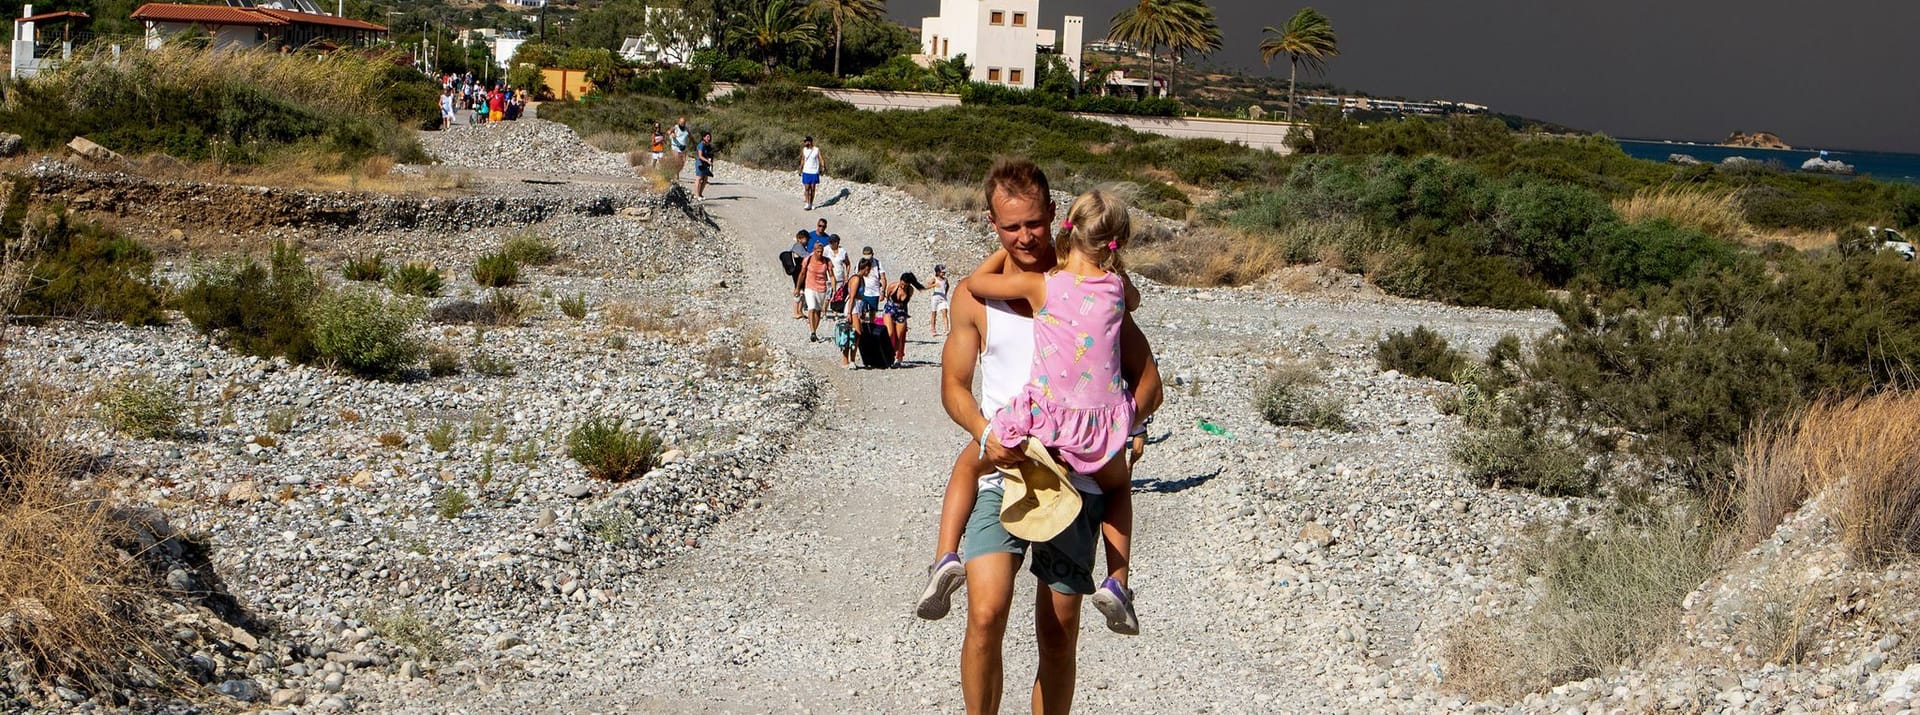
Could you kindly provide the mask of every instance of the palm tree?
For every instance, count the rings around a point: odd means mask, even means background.
[[[1299,65],[1304,62],[1311,71],[1324,72],[1326,59],[1339,55],[1336,36],[1327,17],[1311,7],[1306,7],[1295,14],[1281,30],[1270,26],[1263,29],[1267,36],[1262,42],[1259,49],[1264,64],[1270,66],[1271,59],[1282,54],[1288,55],[1290,68],[1287,121],[1291,123],[1293,119],[1293,109],[1296,102],[1295,85]]]
[[[1208,55],[1222,48],[1221,32],[1213,11],[1203,0],[1177,0],[1174,9],[1180,20],[1176,25],[1175,32],[1168,43],[1176,64],[1190,51]],[[1177,76],[1176,65],[1169,65],[1169,96],[1173,95],[1173,79]]]
[[[1138,0],[1137,4],[1118,12],[1111,21],[1109,39],[1127,42],[1147,49],[1149,56],[1149,84],[1153,79],[1158,47],[1165,45],[1178,54],[1189,50],[1212,51],[1220,48],[1220,33],[1211,8],[1202,0]]]
[[[831,18],[834,30],[834,52],[833,71],[835,78],[841,75],[840,65],[841,49],[844,25],[850,21],[873,21],[883,16],[885,9],[885,0],[811,0],[810,8],[814,13]]]
[[[760,50],[767,71],[770,75],[782,51],[790,45],[810,49],[818,46],[819,42],[816,36],[817,26],[802,17],[790,0],[766,0],[758,12],[747,13],[741,16],[739,29],[746,43]]]

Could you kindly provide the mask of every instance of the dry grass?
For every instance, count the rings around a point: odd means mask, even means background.
[[[1763,247],[1770,244],[1783,244],[1803,253],[1837,246],[1839,235],[1834,230],[1803,229],[1775,229],[1757,230],[1744,241],[1748,244],[1758,247]]]
[[[1164,240],[1138,244],[1128,249],[1129,265],[1154,280],[1175,285],[1243,285],[1257,280],[1288,265],[1283,251],[1278,242],[1207,230],[1190,230]]]
[[[584,143],[607,152],[631,155],[632,152],[638,152],[644,157],[646,147],[636,135],[618,132],[597,132],[581,138]]]
[[[1762,426],[1745,442],[1736,471],[1743,545],[1766,539],[1783,518],[1816,494],[1827,493],[1823,502],[1851,555],[1865,563],[1878,563],[1893,557],[1920,552],[1920,480],[1913,477],[1920,472],[1920,392],[1900,391],[1869,397],[1818,401],[1796,419]]]
[[[915,183],[902,187],[905,192],[931,205],[942,209],[972,213],[981,212],[987,209],[982,188],[977,185],[966,185],[941,183],[935,184]]]
[[[1652,653],[1680,631],[1681,600],[1711,572],[1710,538],[1687,508],[1657,514],[1647,524],[1614,523],[1589,531],[1565,527],[1541,535],[1520,557],[1521,576],[1539,577],[1540,591],[1531,606],[1500,617],[1472,617],[1454,627],[1445,648],[1448,686],[1478,698],[1515,698],[1563,683],[1598,676],[1618,665]]]
[[[698,334],[702,326],[691,316],[681,315],[669,301],[649,297],[633,302],[617,302],[606,307],[605,312],[607,322],[643,333],[677,341],[681,341]]]
[[[1678,226],[1695,229],[1721,240],[1736,242],[1747,240],[1755,232],[1745,219],[1745,212],[1735,194],[1718,192],[1701,187],[1683,186],[1664,186],[1641,189],[1631,197],[1614,200],[1613,207],[1622,219],[1629,222],[1636,222],[1664,219]]]
[[[213,161],[186,162],[161,155],[146,157],[124,167],[129,173],[157,180],[183,180],[201,183],[231,184],[315,191],[354,191],[413,196],[455,196],[465,194],[474,182],[471,171],[434,166],[418,174],[394,173],[392,158],[375,155],[347,172],[332,169],[337,157],[315,150],[289,151],[287,158],[259,165],[244,165]]]

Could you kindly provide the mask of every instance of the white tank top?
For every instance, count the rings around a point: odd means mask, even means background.
[[[1023,390],[1031,375],[1034,344],[1032,318],[1019,315],[1004,301],[990,300],[984,302],[986,321],[983,346],[976,371],[980,384],[979,402],[983,415],[990,418]],[[1089,475],[1071,474],[1071,482],[1079,492],[1098,495],[1103,491]],[[978,489],[1000,489],[1002,476],[997,469],[979,478]]]
[[[819,174],[821,170],[819,149],[816,147],[805,147],[802,149],[803,155],[803,173],[815,174]]]

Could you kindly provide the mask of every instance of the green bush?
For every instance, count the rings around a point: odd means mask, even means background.
[[[559,251],[550,241],[529,230],[512,236],[503,244],[499,253],[506,256],[514,262],[521,265],[548,265],[558,259]]]
[[[4,219],[0,219],[0,253],[21,241],[37,243],[36,259],[13,313],[24,316],[46,316],[119,321],[133,326],[163,323],[161,293],[151,282],[152,255],[141,244],[102,226],[72,218],[61,209],[31,221],[27,216],[29,182],[17,179]]]
[[[1586,272],[1602,285],[1611,288],[1637,288],[1669,285],[1698,271],[1731,265],[1736,257],[1734,248],[1701,232],[1677,226],[1663,219],[1633,224],[1610,223],[1592,235],[1595,253]]]
[[[636,94],[649,95],[672,99],[680,102],[691,103],[702,101],[711,90],[712,84],[704,73],[684,67],[673,67],[646,74],[638,74],[627,81],[626,91]]]
[[[1405,375],[1451,382],[1456,374],[1472,362],[1465,354],[1450,347],[1446,338],[1423,325],[1416,327],[1411,333],[1391,332],[1377,343],[1375,354],[1378,365],[1382,371],[1393,370]]]
[[[403,298],[386,298],[377,290],[365,288],[351,288],[322,296],[311,308],[314,347],[318,358],[333,361],[357,375],[387,378],[416,363],[424,351],[423,345],[410,334],[422,312],[418,305]]]
[[[1577,496],[1587,494],[1597,483],[1598,476],[1586,468],[1583,452],[1571,442],[1538,429],[1502,425],[1482,428],[1469,428],[1452,445],[1452,456],[1462,465],[1464,474],[1472,482],[1484,488],[1519,488],[1551,496]]]
[[[456,375],[461,372],[461,357],[458,352],[450,348],[436,345],[426,348],[428,374],[432,377],[446,377]]]
[[[643,475],[654,467],[661,450],[658,441],[650,431],[632,432],[621,426],[618,421],[603,417],[591,417],[576,426],[567,437],[568,456],[587,468],[590,477],[610,481],[626,481]]]
[[[1553,285],[1563,285],[1587,260],[1592,242],[1588,235],[1615,217],[1608,203],[1595,193],[1570,185],[1545,181],[1527,181],[1501,192],[1496,209],[1495,230],[1491,235],[1494,244],[1487,247],[1486,253],[1510,256],[1520,260],[1531,272]]]
[[[176,388],[145,375],[122,377],[105,386],[98,396],[99,413],[103,421],[116,430],[133,437],[144,439],[167,439],[178,435],[186,405],[176,394]]]
[[[581,320],[585,318],[588,312],[588,304],[584,294],[574,294],[576,295],[561,298],[558,302],[558,308],[562,314],[575,320]]]
[[[421,297],[433,297],[439,295],[443,287],[442,273],[436,268],[428,264],[409,262],[394,268],[389,279],[389,286],[397,294]]]
[[[517,373],[517,368],[511,359],[482,352],[476,352],[468,357],[468,367],[476,374],[491,377],[508,377]]]
[[[499,326],[511,326],[520,324],[531,311],[531,305],[518,294],[511,291],[497,289],[489,292],[484,305],[484,314],[491,324]]]
[[[349,259],[342,268],[342,277],[350,281],[377,282],[385,280],[389,272],[382,256],[378,254],[354,257]]]
[[[484,287],[492,287],[497,288],[509,286],[519,279],[519,264],[513,257],[504,253],[491,253],[482,256],[477,260],[472,272],[472,276],[476,283]]]
[[[197,270],[192,284],[178,296],[178,306],[197,330],[242,353],[261,357],[284,356],[296,362],[310,361],[315,355],[307,310],[323,290],[295,247],[284,242],[275,245],[267,266],[248,259],[215,264]]]
[[[1349,431],[1353,427],[1344,414],[1344,403],[1338,399],[1319,393],[1316,387],[1321,382],[1317,374],[1304,366],[1273,371],[1257,389],[1254,405],[1264,420],[1276,426],[1335,431]]]

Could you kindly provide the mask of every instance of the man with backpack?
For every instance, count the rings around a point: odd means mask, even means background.
[[[818,342],[819,338],[817,332],[822,314],[829,297],[829,281],[831,277],[831,268],[824,254],[824,245],[816,245],[803,262],[800,271],[800,294],[803,298],[810,329],[809,342]]]
[[[797,231],[793,244],[779,255],[783,270],[793,283],[794,299],[793,319],[804,319],[801,277],[801,267],[810,252],[807,240],[808,234],[805,230]]]

